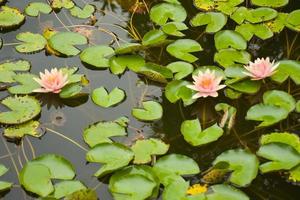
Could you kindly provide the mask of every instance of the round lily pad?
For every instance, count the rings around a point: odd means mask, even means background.
[[[6,99],[2,100],[2,104],[9,108],[12,111],[2,112],[0,114],[0,123],[7,124],[20,124],[28,121],[32,119],[38,115],[41,111],[41,107],[39,102],[34,97],[28,96],[19,97],[15,96],[17,97],[7,97]]]
[[[88,64],[98,68],[105,68],[109,67],[109,60],[108,58],[114,55],[114,50],[111,48],[107,46],[95,46],[91,47],[84,49],[80,55],[80,57],[81,61]],[[95,59],[96,58],[98,59]]]
[[[143,108],[136,108],[132,109],[132,115],[136,118],[143,121],[151,121],[161,119],[161,118],[163,114],[163,109],[161,105],[157,102],[153,101],[148,101],[141,103],[143,104]]]
[[[277,8],[278,7],[282,7],[288,4],[289,2],[289,0],[251,0],[251,2],[253,5],[260,6],[273,7]]]
[[[82,18],[80,19],[85,19],[90,17],[94,14],[95,10],[95,6],[90,4],[86,4],[83,9],[79,8],[80,7],[75,6],[71,9],[70,10],[71,15],[75,17]]]
[[[24,43],[18,45],[15,47],[18,52],[23,53],[31,53],[38,52],[44,49],[47,43],[47,41],[43,36],[39,34],[35,34],[30,32],[22,32],[24,33],[19,33],[16,37],[16,39]]]
[[[200,26],[206,25],[206,30],[204,30],[208,33],[214,33],[219,31],[226,25],[227,21],[227,16],[222,13],[216,12],[208,12],[206,13],[199,13],[190,21],[191,25],[195,27]]]
[[[104,87],[103,87],[93,90],[92,95],[92,99],[94,103],[100,106],[107,108],[118,104],[123,101],[123,100],[125,97],[125,92],[122,90],[118,88],[114,88],[109,94],[107,91]]]
[[[242,35],[235,31],[229,30],[223,30],[225,31],[221,31],[216,34],[214,40],[215,38],[215,45],[217,49],[218,50],[230,48],[233,48],[239,50],[245,50],[247,47],[247,42],[243,37]]]
[[[74,7],[75,6],[75,2],[74,4],[73,0],[52,0],[51,5],[52,8],[56,10],[59,10],[63,8],[70,9]]]
[[[6,6],[2,6],[0,12],[0,28],[2,29],[6,29],[13,28],[19,26],[24,22],[25,18],[25,17],[17,8],[13,8]]]
[[[33,3],[29,3],[25,9],[25,13],[29,16],[36,17],[41,13],[48,14],[52,11],[52,9],[48,4],[41,2],[31,2]]]
[[[286,19],[286,26],[291,29],[296,31],[300,32],[300,24],[299,20],[300,14],[300,10],[296,10],[292,12],[291,12]]]

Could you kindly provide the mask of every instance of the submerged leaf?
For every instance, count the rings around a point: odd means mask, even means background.
[[[103,164],[101,168],[95,173],[95,176],[100,177],[126,166],[127,166],[134,156],[133,152],[127,147],[121,144],[115,143],[103,143],[97,145],[90,150],[86,155],[86,160],[90,162],[102,163]]]

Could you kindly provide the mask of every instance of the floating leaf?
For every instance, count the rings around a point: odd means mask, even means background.
[[[234,14],[230,17],[234,20],[239,24],[242,24],[245,20],[251,23],[258,23],[271,20],[277,17],[278,14],[277,11],[271,8],[264,7],[253,9],[248,9],[245,7],[240,7],[233,13]]]
[[[56,184],[55,183],[54,189],[55,187],[53,195],[50,195],[57,199],[60,199],[69,195],[73,194],[74,192],[87,189],[80,181],[76,181],[72,180],[73,181],[63,181]]]
[[[144,48],[143,47],[140,43],[125,43],[121,45],[115,49],[115,53],[118,54],[123,54],[132,53],[140,50]]]
[[[0,123],[7,124],[20,124],[28,121],[32,119],[38,115],[41,111],[41,107],[38,101],[33,97],[27,96],[19,97],[15,96],[17,97],[8,97],[3,100],[2,101],[3,106],[4,105],[12,111],[2,112],[0,114]]]
[[[278,7],[282,7],[288,4],[289,0],[251,0],[251,3],[257,6],[262,6],[273,7],[277,8]]]
[[[25,9],[25,13],[29,16],[33,17],[37,17],[40,13],[49,14],[52,10],[52,9],[48,4],[41,2],[32,2],[28,4]]]
[[[142,40],[142,45],[145,46],[159,46],[163,44],[166,40],[167,39],[167,35],[161,30],[152,30],[148,32],[144,35],[144,36]]]
[[[31,161],[30,163],[40,164],[46,166],[50,171],[50,177],[51,179],[70,180],[74,178],[75,176],[75,172],[73,167],[71,163],[63,157],[58,155],[52,154],[46,154],[44,155],[39,157]]]
[[[83,45],[88,43],[88,41],[86,37],[78,33],[72,32],[60,32],[55,34],[48,40],[48,42],[49,46],[56,51],[66,56],[74,56],[80,53],[80,50],[73,46],[78,45]]]
[[[216,33],[214,38],[215,40],[215,45],[217,49],[218,50],[231,48],[239,50],[245,50],[247,47],[247,41],[243,38],[244,37],[235,31],[229,30],[225,30],[217,33]]]
[[[115,73],[116,75],[124,73],[125,72],[127,66],[131,71],[137,72],[145,65],[145,61],[143,57],[139,55],[123,55],[121,56],[115,56],[111,58],[109,62],[110,68],[110,69],[114,75]]]
[[[12,8],[7,6],[1,6],[0,15],[0,28],[3,29],[7,29],[17,27],[21,25],[25,20],[25,16],[16,8]]]
[[[179,179],[172,182],[165,187],[163,193],[163,200],[167,200],[169,199],[176,200],[180,200],[185,199],[187,192],[187,191],[189,187],[189,183],[182,178],[179,178]]]
[[[40,123],[37,121],[29,121],[29,122],[22,124],[9,127],[5,128],[3,134],[6,137],[10,139],[17,140],[22,139],[25,135],[29,135],[35,137],[41,137],[41,134],[38,129],[39,129]]]
[[[125,92],[122,90],[118,88],[114,88],[109,94],[107,91],[104,87],[101,87],[94,90],[93,89],[92,95],[92,99],[94,103],[98,105],[106,108],[117,105],[118,104],[125,99]]]
[[[213,191],[210,193],[206,194],[207,200],[245,200],[250,200],[250,198],[245,194],[241,191],[231,186],[225,185],[214,185],[209,188]]]
[[[98,200],[97,194],[94,190],[88,189],[84,190],[81,190],[77,191],[72,194],[69,195],[64,198],[64,200],[76,200],[74,199],[79,200]]]
[[[261,86],[261,82],[257,81],[252,81],[248,79],[244,80],[242,78],[241,82],[240,80],[235,81],[235,79],[229,79],[225,82],[227,86],[239,92],[249,94],[254,94],[258,92],[260,90]],[[232,81],[234,81],[233,83],[229,83]]]
[[[157,24],[163,26],[161,25],[165,25],[168,21],[169,19],[176,22],[182,22],[186,19],[187,15],[186,11],[185,10],[182,6],[178,4],[162,3],[160,4],[158,4],[152,7],[150,13],[150,19]]]
[[[267,162],[261,165],[260,168],[261,172],[264,173],[281,170],[289,170],[296,166],[300,163],[300,154],[294,149],[290,146],[285,144],[275,143],[269,143],[271,144],[267,144],[260,147],[257,153],[257,155],[266,159],[270,160],[270,162]]]
[[[223,153],[216,158],[213,163],[214,166],[219,165],[221,165],[221,163],[227,163],[229,167],[225,168],[228,169],[232,172],[229,178],[229,181],[239,186],[244,187],[248,185],[252,182],[253,179],[255,179],[258,173],[259,161],[255,155],[244,150],[240,149],[235,149],[237,150],[230,150]]]
[[[198,119],[194,119],[196,120],[188,120],[184,121],[181,125],[181,132],[183,135],[185,140],[190,144],[194,146],[198,146],[210,143],[215,141],[219,139],[223,134],[223,129],[221,128],[216,124],[204,130],[202,130],[201,125]]]
[[[273,37],[273,33],[272,31],[267,25],[263,24],[255,24],[245,23],[247,24],[242,24],[236,27],[235,31],[239,32],[247,41],[250,41],[251,39],[254,35],[260,38],[261,39],[265,40],[270,38]]]
[[[198,13],[190,22],[192,26],[196,27],[206,25],[206,27],[205,31],[208,33],[214,33],[219,31],[226,25],[227,21],[227,16],[222,13],[216,12],[209,12],[205,13]]]
[[[201,46],[197,41],[189,39],[180,39],[167,46],[167,52],[173,56],[177,58],[191,63],[199,59],[190,53],[202,51],[203,50]]]
[[[36,194],[40,196],[45,197],[52,193],[54,190],[54,188],[51,182],[51,174],[49,168],[43,164],[35,163],[28,162],[23,168],[19,176],[19,180],[21,184],[25,189],[26,190]]]
[[[147,63],[137,72],[144,75],[151,80],[163,83],[166,83],[168,79],[173,77],[173,74],[171,70],[163,66],[152,63]]]
[[[300,30],[300,24],[299,20],[300,14],[300,10],[294,10],[294,11],[290,13],[286,19],[286,26],[291,29],[299,32]]]
[[[77,17],[83,19],[89,18],[90,17],[94,14],[95,10],[95,6],[90,4],[86,4],[83,8],[84,9],[79,8],[81,7],[75,6],[74,7],[70,9],[70,12],[72,16]]]
[[[179,31],[187,30],[188,28],[184,23],[180,22],[170,22],[166,24],[162,27],[163,32],[164,32],[169,35],[180,37],[182,37],[186,35],[182,33]]]
[[[116,121],[108,122],[100,122],[96,124],[91,126],[84,130],[83,136],[86,143],[91,147],[93,147],[98,144],[103,143],[112,143],[112,141],[110,138],[110,137],[119,136],[123,136],[127,135],[125,128],[125,127],[116,122],[118,119]]]
[[[214,59],[217,62],[222,66],[226,68],[236,64],[236,63],[243,64],[248,64],[251,59],[251,55],[248,52],[244,51],[240,51],[233,49],[223,49],[221,50],[215,54]]]
[[[191,83],[187,81],[175,80],[170,82],[169,82],[165,88],[165,93],[164,93],[167,99],[172,103],[174,103],[181,99],[185,100],[186,99],[190,98],[194,95],[190,94],[192,95],[183,96],[183,92],[184,90],[188,90],[190,89],[185,86],[190,85],[191,85]]]
[[[53,9],[60,10],[62,8],[70,9],[74,7],[75,5],[73,1],[74,0],[54,0],[51,2],[51,6]]]
[[[194,69],[193,65],[189,63],[180,61],[176,61],[178,62],[173,62],[167,65],[166,67],[172,71],[173,73],[177,73],[174,75],[174,79],[176,80],[180,80],[186,77],[192,73]]]
[[[272,90],[264,93],[263,98],[264,105],[265,104],[278,106],[285,109],[289,112],[293,111],[295,108],[296,101],[295,100],[292,95],[291,95],[286,92],[277,90]]]
[[[12,77],[14,80],[14,81],[19,83],[21,85],[12,86],[14,87],[9,87],[8,90],[11,94],[29,94],[33,92],[33,90],[40,88],[40,86],[37,82],[32,79],[38,77],[36,75],[24,73],[25,74],[17,74]]]
[[[281,133],[273,132],[275,133],[266,134],[261,136],[260,140],[260,144],[263,145],[273,143],[280,143],[288,145],[292,147],[299,153],[300,153],[300,140],[298,135],[286,132]]]
[[[70,84],[69,84],[62,88],[61,92],[59,93],[59,97],[63,99],[74,98],[80,95],[80,93],[83,88],[81,84],[82,83],[72,83]]]
[[[103,163],[102,167],[95,173],[95,176],[100,177],[119,169],[128,165],[131,160],[132,160],[134,155],[132,151],[127,147],[121,144],[115,143],[103,143],[97,145],[90,150],[86,155],[86,159],[90,162]]]
[[[140,120],[147,121],[152,121],[157,120],[162,118],[163,113],[163,109],[161,105],[157,102],[153,101],[146,101],[142,103],[143,107],[144,108],[133,108],[132,111],[132,115],[136,118]]]
[[[28,32],[22,32],[24,33],[19,33],[16,37],[16,39],[24,43],[18,45],[15,47],[18,52],[23,53],[31,53],[38,52],[44,49],[46,44],[47,44],[47,40],[41,35]]]
[[[13,185],[13,184],[8,182],[0,181],[0,192],[2,192],[10,189]],[[0,176],[4,175],[8,170],[4,165],[0,164]]]
[[[166,144],[162,141],[158,139],[149,138],[151,139],[143,140],[137,140],[136,142],[131,148],[134,153],[134,163],[137,164],[147,164],[145,163],[151,162],[152,158],[151,156],[157,155],[161,155],[165,154],[168,150],[169,149],[169,145]]]
[[[108,58],[114,55],[114,50],[111,48],[107,46],[91,46],[93,47],[89,47],[82,51],[82,52],[80,55],[80,57],[81,61],[88,64],[98,68],[107,68],[109,65],[109,60]],[[98,59],[95,59],[96,58]]]
[[[300,181],[300,165],[296,167],[289,171],[289,178],[288,176],[289,181],[298,182]]]
[[[275,74],[271,77],[272,79],[273,80],[279,83],[282,83],[290,77],[298,86],[300,83],[300,62],[291,60],[284,60],[279,62],[279,65],[277,69]]]
[[[288,14],[286,13],[278,13],[278,16],[274,19],[270,21],[266,22],[265,21],[266,27],[267,25],[269,29],[274,33],[279,33],[285,28],[286,20],[288,16]]]
[[[31,66],[30,62],[29,62],[26,60],[22,60],[12,61],[8,60],[0,64],[0,71],[26,71],[30,70]]]

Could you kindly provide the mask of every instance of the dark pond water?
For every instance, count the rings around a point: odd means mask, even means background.
[[[8,200],[35,199],[23,191],[18,184],[17,174],[26,162],[36,156],[48,153],[60,154],[72,162],[76,169],[77,179],[85,183],[88,187],[96,189],[101,200],[108,200],[112,199],[107,189],[108,178],[99,180],[91,176],[100,166],[96,164],[87,164],[85,160],[85,151],[67,139],[62,137],[61,134],[87,148],[82,138],[82,133],[85,128],[96,122],[105,120],[110,121],[122,116],[127,116],[131,119],[128,138],[123,137],[118,141],[129,144],[142,133],[146,137],[156,137],[161,138],[171,146],[169,151],[187,155],[197,160],[202,171],[209,168],[215,157],[225,150],[238,147],[247,148],[254,152],[257,150],[258,140],[261,134],[276,130],[287,131],[297,131],[297,120],[300,116],[291,116],[290,119],[268,129],[254,130],[255,123],[244,120],[245,114],[248,108],[260,100],[260,95],[248,97],[246,96],[238,100],[230,101],[222,97],[211,99],[200,100],[193,106],[186,108],[179,104],[171,104],[163,95],[163,87],[148,81],[142,77],[138,77],[135,73],[128,71],[120,77],[113,75],[107,70],[94,70],[86,68],[80,61],[78,57],[66,58],[61,58],[53,56],[46,56],[44,52],[30,55],[19,54],[14,50],[14,46],[7,45],[0,52],[0,60],[21,58],[29,60],[33,66],[31,72],[36,73],[47,68],[66,66],[76,66],[80,68],[80,72],[86,74],[91,83],[85,92],[90,92],[97,87],[104,86],[109,90],[118,87],[126,91],[126,100],[116,107],[104,109],[97,106],[89,99],[83,99],[80,105],[72,107],[53,96],[44,95],[39,97],[44,106],[40,119],[44,126],[54,131],[49,131],[40,139],[28,137],[20,144],[11,143],[1,136],[0,145],[0,163],[4,163],[10,170],[2,179],[16,183],[11,191],[3,195],[2,199]],[[221,117],[214,111],[214,105],[220,102],[226,102],[237,107],[239,111],[234,129],[220,140],[210,145],[198,148],[192,147],[184,141],[180,133],[180,125],[183,120],[190,119],[197,115],[206,126],[215,121],[219,121]],[[95,31],[92,40],[94,44],[110,44],[113,39],[112,34],[116,34],[120,43],[132,40],[125,28],[130,20],[130,14],[119,5],[115,3],[111,4],[103,0],[94,1],[90,0],[84,1],[77,0],[76,3],[82,7],[86,2],[92,3],[102,10],[106,10],[105,15],[97,13],[99,27],[106,31]],[[280,174],[271,174],[257,177],[250,187],[243,189],[253,200],[300,200],[300,187],[286,182]],[[6,44],[16,42],[15,36],[20,32],[29,31],[35,33],[41,33],[44,27],[51,26],[58,30],[64,31],[61,21],[68,27],[84,23],[71,17],[68,12],[63,10],[55,16],[54,14],[44,15],[37,19],[28,17],[25,24],[18,30],[0,34]],[[286,43],[291,43],[296,34],[290,31],[284,31],[270,40],[264,41],[254,39],[250,42],[251,52],[254,56],[270,56],[274,59],[281,59],[285,58],[296,59],[300,54],[299,50],[288,54],[286,50]],[[141,99],[156,99],[163,105],[164,113],[162,120],[152,123],[141,123],[134,119],[130,113],[132,108],[138,105]],[[191,38],[196,39],[203,45],[205,52],[199,53],[199,60],[196,65],[204,65],[213,64],[214,44],[212,35],[201,35],[202,28],[189,30],[186,34]],[[169,63],[171,59],[160,47],[146,53],[147,60],[163,64]],[[137,15],[132,23],[141,35],[152,28],[147,15]],[[21,9],[25,7],[29,1],[25,0],[10,0],[7,5],[17,7]],[[192,5],[191,0],[181,1],[189,11],[189,17],[194,16],[197,11]],[[300,1],[294,0],[286,10],[300,9]],[[0,92],[0,99],[6,97],[8,93]],[[295,43],[295,47],[300,46],[299,38]],[[193,177],[191,182],[196,181],[200,177]],[[282,84],[282,89],[288,86]],[[112,46],[117,46],[116,41]],[[291,89],[297,89],[293,85]],[[5,110],[1,106],[0,111]],[[136,131],[135,128],[143,132]]]

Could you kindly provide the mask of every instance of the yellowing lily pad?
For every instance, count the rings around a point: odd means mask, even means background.
[[[51,7],[56,10],[59,10],[63,8],[70,9],[74,7],[75,5],[73,1],[74,0],[53,0],[51,3]]]
[[[29,135],[35,137],[41,137],[42,133],[38,131],[40,123],[37,121],[30,121],[23,124],[13,126],[5,128],[4,131],[3,135],[8,138],[14,140],[14,139],[18,140],[23,138],[25,135]]]
[[[16,8],[12,8],[7,6],[2,6],[0,12],[0,28],[3,29],[7,29],[17,27],[21,25],[25,20],[25,16]]]

